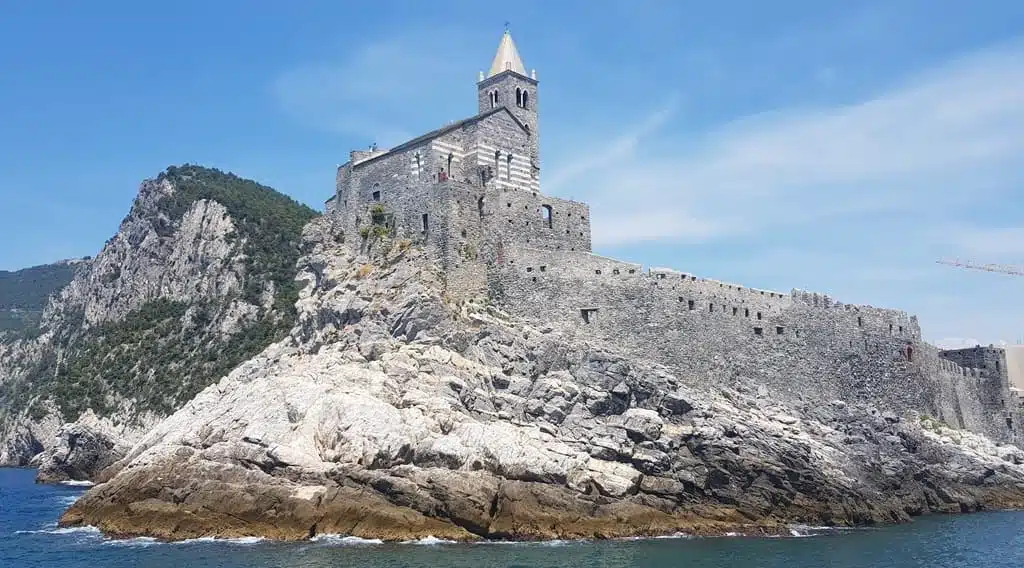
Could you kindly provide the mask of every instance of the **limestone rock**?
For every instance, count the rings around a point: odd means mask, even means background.
[[[788,522],[843,525],[899,521],[929,511],[971,510],[1024,504],[1024,454],[971,433],[915,421],[887,419],[876,410],[855,404],[802,407],[764,399],[753,384],[734,389],[692,388],[663,367],[626,358],[553,330],[543,333],[482,303],[446,301],[440,271],[417,246],[363,257],[338,244],[326,219],[306,226],[306,254],[300,265],[299,317],[292,334],[239,367],[147,432],[122,459],[105,470],[108,481],[91,489],[62,516],[62,525],[92,524],[111,534],[180,538],[259,535],[295,541],[326,532],[395,540],[432,536],[462,540],[485,538],[586,538],[665,534],[780,533]]]

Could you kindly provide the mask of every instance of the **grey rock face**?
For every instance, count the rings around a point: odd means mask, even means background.
[[[182,169],[142,183],[137,199],[116,233],[93,259],[77,264],[74,279],[47,304],[37,336],[0,343],[0,465],[27,465],[45,449],[52,452],[35,460],[48,464],[40,479],[84,475],[110,460],[83,455],[109,446],[115,439],[133,443],[137,434],[175,409],[225,371],[221,367],[251,355],[270,342],[271,331],[281,336],[280,319],[272,264],[285,250],[297,257],[297,245],[276,225],[262,233],[246,230],[223,203],[193,195],[224,195],[223,186],[230,184],[236,194],[246,195],[240,178],[198,167]],[[273,191],[263,187],[264,214],[285,213],[301,221],[307,213],[298,204],[278,203],[266,197]],[[249,243],[254,234],[275,244],[260,248],[260,265],[254,265]],[[100,436],[93,419],[81,420],[92,412],[109,419]],[[57,433],[62,424],[77,421],[82,426]],[[259,334],[249,333],[259,325]],[[187,192],[181,184],[191,183]]]
[[[114,430],[105,427],[98,420],[84,420],[79,423],[65,424],[56,435],[56,441],[35,460],[38,470],[37,481],[49,483],[74,480],[93,480],[102,470],[122,457],[127,448],[120,445],[123,438]]]
[[[455,538],[616,536],[677,531],[713,532],[742,527],[770,530],[786,522],[851,524],[903,520],[921,512],[973,510],[1023,502],[1024,452],[911,414],[897,417],[862,403],[794,406],[768,400],[754,383],[715,388],[678,379],[670,368],[631,359],[511,317],[483,303],[446,298],[440,268],[416,247],[364,258],[335,243],[329,222],[321,219],[307,226],[308,251],[298,276],[307,284],[298,301],[299,321],[291,336],[232,372],[146,434],[110,471],[110,481],[93,489],[65,515],[64,524],[90,523],[113,532],[184,538],[205,534],[256,534],[299,539],[332,529],[359,535],[402,539],[416,534],[368,517],[365,509],[337,511],[332,496],[352,489],[379,506]],[[223,482],[246,488],[243,493],[281,500],[274,526],[242,501],[217,497]],[[156,479],[171,492],[191,486],[197,494],[188,504],[154,493]],[[210,518],[182,531],[179,519]],[[229,519],[231,529],[217,529],[217,519]]]

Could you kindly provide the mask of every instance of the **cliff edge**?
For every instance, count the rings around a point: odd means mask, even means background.
[[[298,295],[294,275],[302,226],[317,213],[268,187],[213,169],[187,165],[171,168],[141,184],[139,193],[118,231],[95,257],[75,264],[73,279],[48,300],[37,325],[0,336],[0,465],[32,465],[40,467],[39,481],[87,480],[126,453],[142,433],[240,363],[287,334],[295,322],[294,302]]]
[[[93,525],[112,535],[172,538],[259,536],[296,541],[327,533],[398,541],[429,536],[458,540],[605,537],[686,533],[779,533],[791,523],[850,525],[902,521],[927,512],[956,512],[1024,505],[1024,452],[916,414],[897,415],[853,402],[783,405],[765,386],[740,382],[719,389],[673,373],[672,368],[641,361],[518,319],[480,301],[456,301],[443,293],[442,272],[428,254],[404,240],[376,242],[370,255],[355,254],[325,217],[305,227],[296,324],[288,335],[238,367],[146,433],[120,460],[104,469],[93,487],[61,517],[62,526]]]

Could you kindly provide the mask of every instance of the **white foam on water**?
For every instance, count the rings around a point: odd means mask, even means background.
[[[379,539],[366,539],[358,537],[327,533],[315,535],[309,541],[332,546],[357,546],[376,545],[383,544],[383,541]]]
[[[64,506],[70,506],[76,502],[79,496],[62,496],[57,499],[59,503]]]
[[[59,535],[76,534],[89,534],[100,535],[100,530],[99,529],[90,525],[75,527],[56,527],[54,524],[46,528],[35,530],[28,530],[16,531],[15,534],[55,534]]]
[[[152,537],[135,537],[137,538],[119,539],[107,539],[103,541],[105,545],[129,547],[147,547],[163,543]]]
[[[180,541],[175,541],[175,544],[225,544],[248,545],[257,544],[264,541],[265,537],[259,537],[251,536],[249,537],[226,538],[208,537],[203,537],[191,539],[187,539]]]
[[[95,485],[93,482],[85,480],[67,480],[59,482],[61,485],[77,487],[91,487]]]
[[[429,534],[428,536],[421,539],[408,541],[403,541],[402,544],[426,545],[433,546],[443,544],[455,544],[457,541],[450,540],[440,539]]]

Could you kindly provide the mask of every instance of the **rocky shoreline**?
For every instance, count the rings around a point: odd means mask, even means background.
[[[397,542],[431,537],[454,541],[607,538],[668,535],[787,534],[791,524],[853,526],[906,522],[916,515],[1022,507],[1024,496],[1024,451],[913,413],[899,416],[856,401],[785,400],[742,378],[712,389],[675,376],[670,369],[630,359],[607,346],[575,343],[550,330],[530,327],[483,303],[450,301],[443,293],[442,275],[416,247],[384,247],[374,256],[357,255],[337,242],[328,220],[317,220],[307,226],[299,279],[306,284],[297,304],[300,320],[291,335],[244,364],[146,433],[123,457],[93,476],[98,482],[61,517],[61,526],[94,525],[109,535],[166,539],[260,537],[297,541],[328,533]]]

